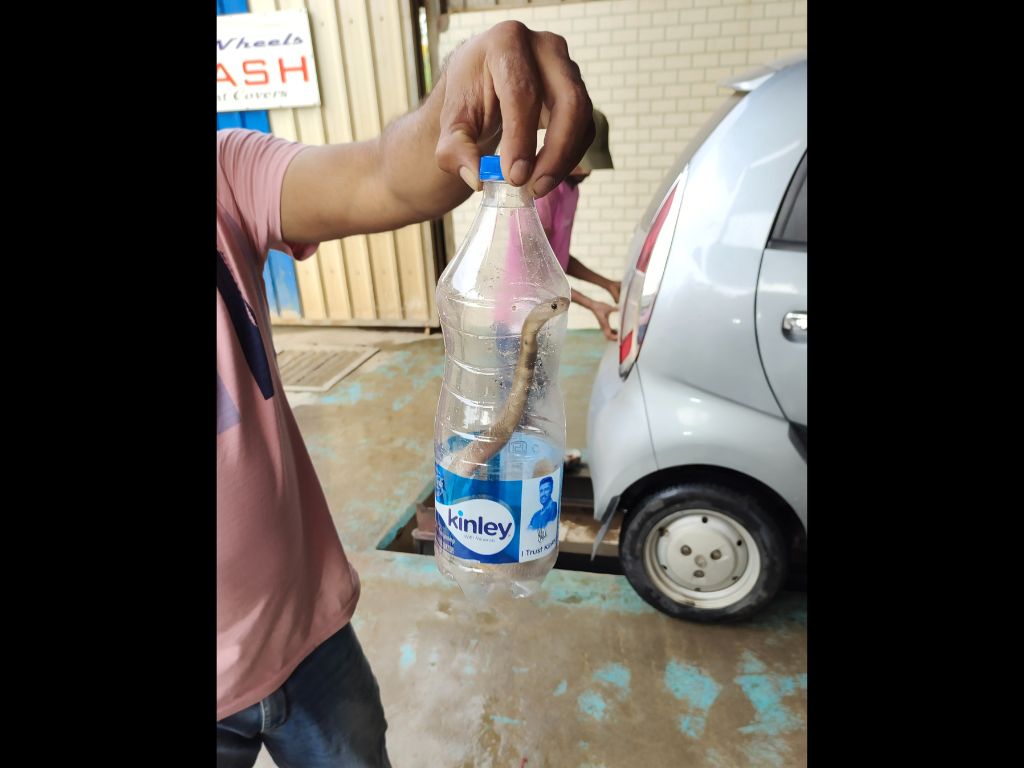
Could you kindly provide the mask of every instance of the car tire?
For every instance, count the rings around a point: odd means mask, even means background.
[[[724,622],[747,618],[769,603],[781,588],[788,570],[788,553],[781,530],[765,504],[751,493],[714,482],[703,481],[673,485],[649,494],[633,505],[633,511],[627,515],[620,547],[620,558],[624,573],[637,593],[655,608],[672,617],[696,622]]]

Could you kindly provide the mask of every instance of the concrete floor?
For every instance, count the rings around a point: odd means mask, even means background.
[[[406,512],[431,479],[433,420],[444,359],[440,336],[331,329],[279,329],[274,336],[279,351],[294,343],[369,343],[382,350],[325,395],[288,395],[329,500],[342,541],[363,582],[362,597],[353,622],[379,681],[389,724],[388,748],[395,768],[627,768],[673,766],[802,766],[806,764],[806,597],[800,593],[784,593],[755,621],[733,626],[704,626],[672,620],[644,604],[622,576],[554,570],[537,599],[476,607],[438,573],[432,558],[378,550],[407,520]],[[606,342],[598,331],[570,331],[561,369],[569,447],[585,448],[586,408],[592,377]],[[256,766],[268,768],[274,764],[264,751]]]

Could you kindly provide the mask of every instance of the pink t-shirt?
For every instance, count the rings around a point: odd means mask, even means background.
[[[258,132],[236,129],[218,132],[217,223],[217,715],[218,721],[261,700],[279,687],[311,651],[350,621],[359,595],[359,578],[346,558],[314,468],[282,388],[273,345],[262,272],[269,248],[279,249],[299,259],[309,258],[317,246],[292,244],[282,241],[280,205],[283,176],[290,160],[305,147]]]
[[[535,205],[553,251],[563,270],[567,272],[570,256],[570,244],[572,228],[579,197],[579,188],[563,181],[546,196],[535,201]]]
[[[579,197],[579,189],[564,181],[544,197],[534,201],[539,218],[552,249],[563,271],[567,271],[570,257],[569,250],[573,223]],[[518,333],[519,326],[513,320],[510,308],[516,297],[516,287],[524,278],[523,269],[522,240],[517,219],[513,218],[510,223],[510,232],[504,272],[498,290],[496,317],[499,323],[509,325],[513,333]]]

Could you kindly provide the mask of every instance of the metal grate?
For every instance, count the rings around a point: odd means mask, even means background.
[[[284,388],[291,391],[310,392],[325,392],[375,354],[379,348],[360,346],[331,346],[312,349],[284,349],[277,354],[277,361]]]

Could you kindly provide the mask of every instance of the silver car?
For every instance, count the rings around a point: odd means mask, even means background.
[[[747,617],[773,598],[786,579],[793,542],[806,537],[806,367],[807,345],[806,232],[806,60],[803,56],[771,65],[729,82],[735,91],[678,159],[634,234],[621,302],[619,344],[608,348],[594,382],[588,418],[588,457],[602,537],[617,510],[624,511],[619,556],[628,581],[649,604],[674,617],[705,622]]]

